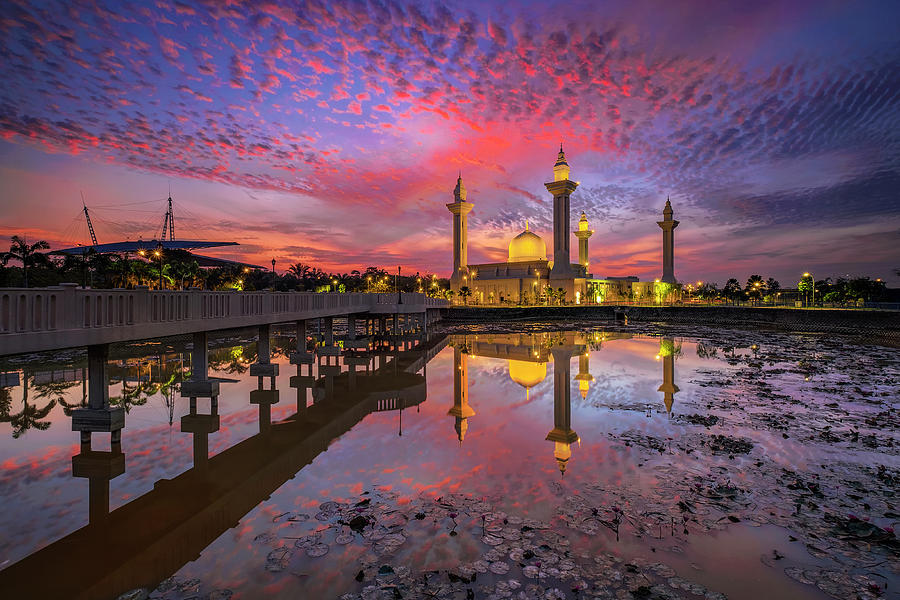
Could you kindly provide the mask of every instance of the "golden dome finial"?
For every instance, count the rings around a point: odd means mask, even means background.
[[[554,174],[554,181],[560,181],[569,179],[570,168],[567,162],[561,143],[560,148],[556,162],[553,168]]]
[[[461,177],[461,171],[460,169],[456,186],[454,190],[454,200],[457,202],[466,202],[467,193]]]

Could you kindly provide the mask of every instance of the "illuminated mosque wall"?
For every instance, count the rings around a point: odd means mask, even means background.
[[[553,180],[544,185],[553,196],[553,256],[548,259],[547,246],[541,237],[529,229],[527,221],[524,230],[509,242],[507,262],[468,265],[467,257],[467,215],[475,206],[467,200],[467,193],[460,174],[454,192],[454,201],[446,205],[452,215],[453,267],[449,285],[458,302],[495,305],[507,303],[520,304],[546,303],[549,290],[565,290],[565,301],[580,304],[627,300],[653,302],[672,300],[671,294],[665,298],[660,296],[659,281],[674,283],[674,229],[678,222],[672,220],[672,209],[668,199],[664,212],[664,220],[657,223],[663,230],[663,277],[655,282],[640,282],[637,277],[611,277],[595,280],[589,270],[589,254],[588,241],[594,232],[590,229],[586,214],[582,211],[576,231],[569,232],[569,208],[570,196],[580,184],[569,179],[571,172],[561,145],[553,171]],[[570,263],[570,232],[578,238],[578,263]]]

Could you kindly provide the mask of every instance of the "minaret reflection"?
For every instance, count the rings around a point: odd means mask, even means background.
[[[474,410],[469,406],[468,393],[468,382],[467,367],[468,349],[465,343],[458,344],[454,348],[454,404],[447,414],[455,418],[455,429],[460,445],[464,439],[468,428],[467,419],[475,415]]]
[[[667,414],[671,415],[672,409],[674,402],[674,394],[681,390],[674,383],[674,366],[675,354],[677,352],[673,338],[662,338],[660,341],[660,349],[656,360],[662,360],[663,366],[663,383],[657,390],[664,393],[664,402],[667,410]]]
[[[554,453],[560,473],[564,476],[571,453],[571,444],[579,440],[579,436],[571,427],[570,369],[570,361],[573,351],[571,347],[551,348],[554,364],[554,428],[548,433],[546,440],[554,442]]]
[[[588,350],[584,350],[586,351],[579,355],[579,372],[575,379],[579,385],[579,392],[583,400],[584,398],[585,400],[589,390],[590,382],[594,381],[594,377],[589,373],[589,361],[590,355]]]

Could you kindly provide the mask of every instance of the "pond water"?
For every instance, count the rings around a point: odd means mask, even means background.
[[[111,403],[128,408],[121,447],[110,447],[109,434],[95,434],[91,451],[81,449],[69,415],[86,398],[85,358],[77,353],[16,357],[1,364],[0,395],[0,588],[27,597],[134,598],[708,598],[897,598],[900,549],[896,535],[900,473],[900,357],[895,349],[861,345],[830,336],[700,329],[531,324],[505,328],[473,327],[421,336],[397,348],[311,366],[291,366],[286,357],[297,341],[275,336],[273,359],[281,371],[272,381],[248,375],[257,344],[239,332],[213,339],[209,374],[222,378],[219,400],[198,399],[194,411],[177,390],[190,371],[190,353],[179,339],[113,348],[109,361]]]

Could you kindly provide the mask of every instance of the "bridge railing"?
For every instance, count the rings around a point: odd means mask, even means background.
[[[57,287],[43,288],[0,288],[0,335],[170,323],[188,321],[273,316],[332,310],[351,312],[355,309],[363,312],[374,306],[398,304],[398,295],[394,293],[360,293],[258,292],[190,290],[184,291],[152,291],[146,288],[101,290],[79,288],[76,284],[63,284]],[[435,308],[447,305],[447,301],[413,293],[402,293],[402,304]]]

